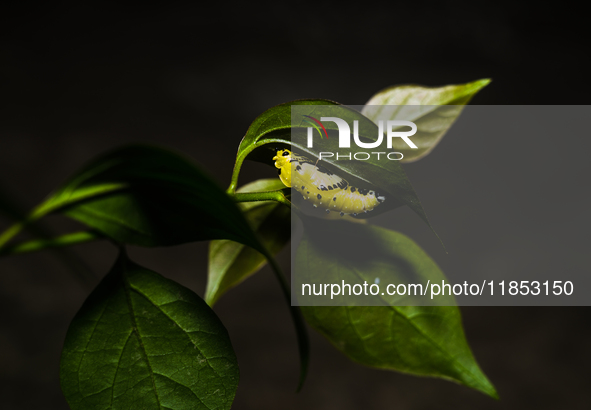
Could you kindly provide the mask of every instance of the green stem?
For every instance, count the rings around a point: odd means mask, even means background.
[[[263,248],[263,254],[267,259],[279,283],[289,308],[295,328],[297,337],[300,361],[300,376],[298,384],[297,391],[301,390],[306,377],[309,361],[309,342],[305,323],[301,311],[298,306],[292,306],[290,286],[281,272],[280,268],[273,257]],[[236,193],[238,183],[238,179],[242,164],[247,155],[256,148],[256,144],[248,149],[239,153],[236,160],[232,176],[230,185],[227,192],[232,198],[236,202],[277,201],[291,207],[291,203],[286,197],[283,190],[273,191],[245,193]]]
[[[238,152],[231,179],[231,183],[226,192],[231,195],[235,193],[237,188],[239,175],[242,165],[247,156],[253,151],[261,146],[276,143],[285,145],[290,143],[284,139],[274,138],[265,138],[264,140],[260,140],[254,144],[249,146],[242,151],[240,151],[241,145]]]
[[[85,231],[83,232],[79,232],[67,234],[54,238],[34,240],[6,247],[0,251],[0,255],[10,255],[28,253],[51,248],[59,248],[88,242],[100,239],[102,239],[101,235],[93,231]]]
[[[282,203],[288,206],[291,206],[291,202],[286,198],[284,190],[278,190],[276,191],[254,192],[236,193],[230,194],[231,198],[236,202],[246,202],[269,201],[274,201]]]
[[[266,256],[269,262],[275,275],[278,280],[285,298],[288,304],[297,335],[298,346],[300,361],[300,376],[296,392],[300,391],[304,383],[307,374],[309,359],[310,348],[306,325],[299,306],[292,306],[290,286],[282,273],[280,268],[274,258],[270,256]]]
[[[246,157],[254,148],[254,146],[250,150],[243,152],[239,153],[236,159],[231,179],[231,183],[227,190],[227,194],[234,194],[237,188],[239,175],[240,173],[241,167]]]

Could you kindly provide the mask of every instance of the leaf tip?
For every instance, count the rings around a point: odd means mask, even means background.
[[[481,391],[490,397],[496,400],[500,400],[500,397],[497,391],[490,381],[487,380],[488,383],[487,384],[485,389],[481,389]]]
[[[204,300],[209,307],[212,309],[216,301],[213,296],[214,295],[208,294],[206,294],[204,298]]]
[[[480,369],[479,379],[474,382],[476,383],[472,383],[466,384],[464,381],[463,383],[470,387],[475,389],[496,400],[500,400],[500,397],[496,389],[492,383]]]
[[[471,86],[472,92],[474,94],[490,84],[493,80],[490,78],[483,78],[467,84],[467,85]]]

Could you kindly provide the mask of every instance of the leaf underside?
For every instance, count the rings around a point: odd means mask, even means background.
[[[403,296],[376,295],[378,305],[364,305],[365,300],[363,296],[326,298],[326,306],[300,306],[305,318],[310,325],[321,333],[338,349],[351,359],[368,366],[399,371],[418,375],[439,377],[455,381],[478,390],[493,397],[497,397],[495,389],[480,369],[474,358],[466,340],[462,326],[460,312],[452,296],[439,302],[441,306],[403,306],[422,301],[407,294]],[[370,225],[348,223],[344,221],[322,221],[314,218],[313,223],[304,223],[304,236],[299,244],[295,258],[293,275],[298,297],[303,293],[300,289],[304,283],[374,283],[378,279],[383,293],[386,285],[393,284],[439,283],[446,278],[433,260],[413,241],[401,233]],[[301,299],[303,305],[311,305],[310,301],[319,300],[319,296],[308,297]],[[341,306],[327,306],[341,303]]]

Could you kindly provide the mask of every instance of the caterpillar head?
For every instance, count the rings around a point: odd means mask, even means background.
[[[275,165],[278,169],[278,173],[281,180],[287,187],[291,187],[291,164],[292,155],[291,151],[286,149],[284,150],[278,150],[276,156],[272,158],[275,162]]]

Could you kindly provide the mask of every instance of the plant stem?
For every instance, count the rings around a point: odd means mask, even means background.
[[[238,179],[242,164],[247,155],[252,151],[253,147],[252,149],[241,153],[237,156],[232,175],[230,185],[227,190],[227,193],[231,195],[235,193],[238,183]]]
[[[237,188],[238,183],[238,179],[242,164],[246,158],[250,153],[256,149],[265,145],[277,143],[278,144],[289,144],[289,142],[283,139],[275,138],[266,138],[263,140],[259,140],[255,143],[247,147],[242,151],[240,150],[243,143],[241,143],[235,163],[231,179],[231,183],[226,192],[231,195],[235,193]]]
[[[268,201],[274,201],[279,202],[291,207],[291,202],[287,199],[283,190],[279,190],[275,191],[255,192],[237,193],[229,194],[235,202],[245,202]]]
[[[295,328],[297,337],[300,361],[300,376],[298,384],[297,391],[300,391],[306,378],[309,361],[309,343],[306,326],[301,311],[298,306],[292,306],[290,285],[288,283],[275,259],[264,249],[263,253],[267,259],[279,283],[289,308]],[[291,207],[291,202],[287,199],[283,190],[261,192],[241,193],[236,193],[239,175],[243,161],[250,152],[256,148],[256,144],[238,154],[233,171],[230,185],[227,192],[232,198],[236,202],[277,201]]]
[[[278,280],[285,298],[288,304],[297,335],[298,346],[300,359],[300,376],[296,392],[300,391],[304,383],[307,373],[309,361],[309,355],[310,349],[307,329],[299,306],[292,306],[290,286],[277,263],[273,257],[267,256],[269,262],[275,275]]]

